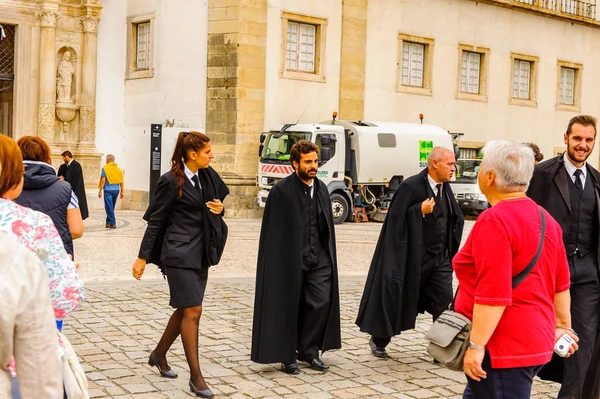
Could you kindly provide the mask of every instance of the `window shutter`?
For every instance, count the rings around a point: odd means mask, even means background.
[[[305,72],[315,73],[315,50],[316,28],[314,25],[302,24],[300,26],[300,70]]]
[[[149,32],[150,23],[148,22],[136,24],[136,69],[149,69],[149,48],[150,50],[149,41],[150,37]]]
[[[294,22],[288,22],[287,43],[286,69],[294,70],[298,70],[298,36],[299,24]]]

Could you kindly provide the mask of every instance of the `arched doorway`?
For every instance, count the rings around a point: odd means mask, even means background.
[[[13,121],[13,98],[14,74],[15,36],[16,26],[0,24],[0,133],[12,137]]]

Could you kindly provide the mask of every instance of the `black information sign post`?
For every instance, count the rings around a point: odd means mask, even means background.
[[[149,198],[151,199],[154,193],[156,188],[157,182],[161,174],[161,152],[162,142],[161,138],[162,134],[162,124],[151,124],[151,147],[150,170],[150,183]]]

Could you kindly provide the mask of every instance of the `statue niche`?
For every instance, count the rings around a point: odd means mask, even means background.
[[[74,53],[69,49],[65,49],[57,68],[56,83],[57,100],[56,101],[56,113],[57,117],[62,123],[62,141],[66,140],[68,136],[68,124],[75,118],[78,107],[73,100],[74,94],[75,93],[74,86],[75,66],[71,60]]]

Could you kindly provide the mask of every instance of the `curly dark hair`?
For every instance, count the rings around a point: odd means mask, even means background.
[[[306,140],[301,140],[292,146],[290,153],[290,157],[289,159],[292,166],[294,161],[298,163],[300,162],[301,154],[308,154],[314,152],[318,155],[320,151],[319,147],[315,144],[310,141]]]

